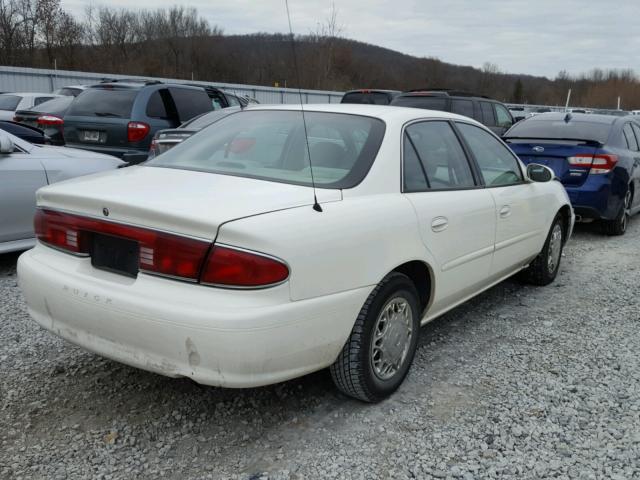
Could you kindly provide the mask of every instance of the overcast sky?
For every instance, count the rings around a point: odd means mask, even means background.
[[[581,73],[594,68],[631,68],[640,73],[640,0],[619,0],[615,2],[599,0],[335,0],[339,23],[343,28],[344,36],[418,56],[435,57],[447,62],[480,67],[486,62],[494,63],[504,72],[553,76],[563,69],[571,73]],[[212,23],[221,26],[226,34],[240,34],[258,32],[289,32],[284,0],[134,0],[62,0],[63,7],[81,17],[87,4],[133,8],[169,7],[175,4],[194,7]],[[294,33],[306,34],[327,18],[331,7],[331,0],[289,0]]]

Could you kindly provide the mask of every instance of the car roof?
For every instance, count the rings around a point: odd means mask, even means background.
[[[407,122],[418,119],[429,118],[459,120],[463,120],[470,123],[481,125],[480,123],[468,117],[448,112],[408,107],[402,107],[382,105],[360,104],[337,104],[305,104],[303,107],[305,112],[320,112],[349,114],[366,116],[379,118],[384,121],[392,121]],[[265,105],[260,104],[251,107],[250,111],[270,110],[299,111],[302,109],[300,104]]]

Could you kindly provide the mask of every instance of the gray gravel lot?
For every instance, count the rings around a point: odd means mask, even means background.
[[[420,346],[410,375],[396,395],[378,405],[366,405],[337,394],[326,371],[275,386],[249,390],[227,390],[199,386],[186,379],[175,380],[130,368],[85,352],[40,329],[28,317],[15,277],[16,255],[0,256],[0,479],[168,478],[172,479],[457,478],[514,478],[640,479],[640,218],[633,220],[625,237],[607,238],[587,226],[579,227],[565,254],[560,277],[550,286],[539,289],[508,280],[422,329]]]

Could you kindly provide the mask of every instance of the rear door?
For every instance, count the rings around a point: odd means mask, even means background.
[[[0,243],[31,238],[34,236],[33,229],[33,219],[36,206],[35,191],[39,188],[48,184],[44,168],[41,163],[27,152],[16,148],[13,154],[0,154],[0,205],[4,206],[0,210]]]
[[[473,294],[487,284],[493,251],[496,222],[494,201],[489,191],[480,186],[456,134],[449,121],[419,121],[407,126],[403,135],[403,192],[412,204],[416,212],[424,245],[438,262],[440,280],[436,286],[433,311],[436,312]]]
[[[546,198],[547,193],[534,183],[525,183],[523,173],[517,158],[499,139],[480,127],[456,121],[456,126],[460,132],[475,160],[485,184],[495,203],[494,219],[496,223],[495,238],[495,248],[491,270],[491,277],[495,280],[513,272],[533,257],[538,254],[547,232],[545,206],[552,200]]]

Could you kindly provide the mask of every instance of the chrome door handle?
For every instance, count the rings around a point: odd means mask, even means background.
[[[509,205],[505,205],[503,206],[502,206],[499,212],[500,217],[503,218],[509,217],[511,214],[511,208]]]
[[[448,219],[445,217],[437,217],[432,220],[431,227],[434,232],[440,232],[445,230],[448,226]]]

